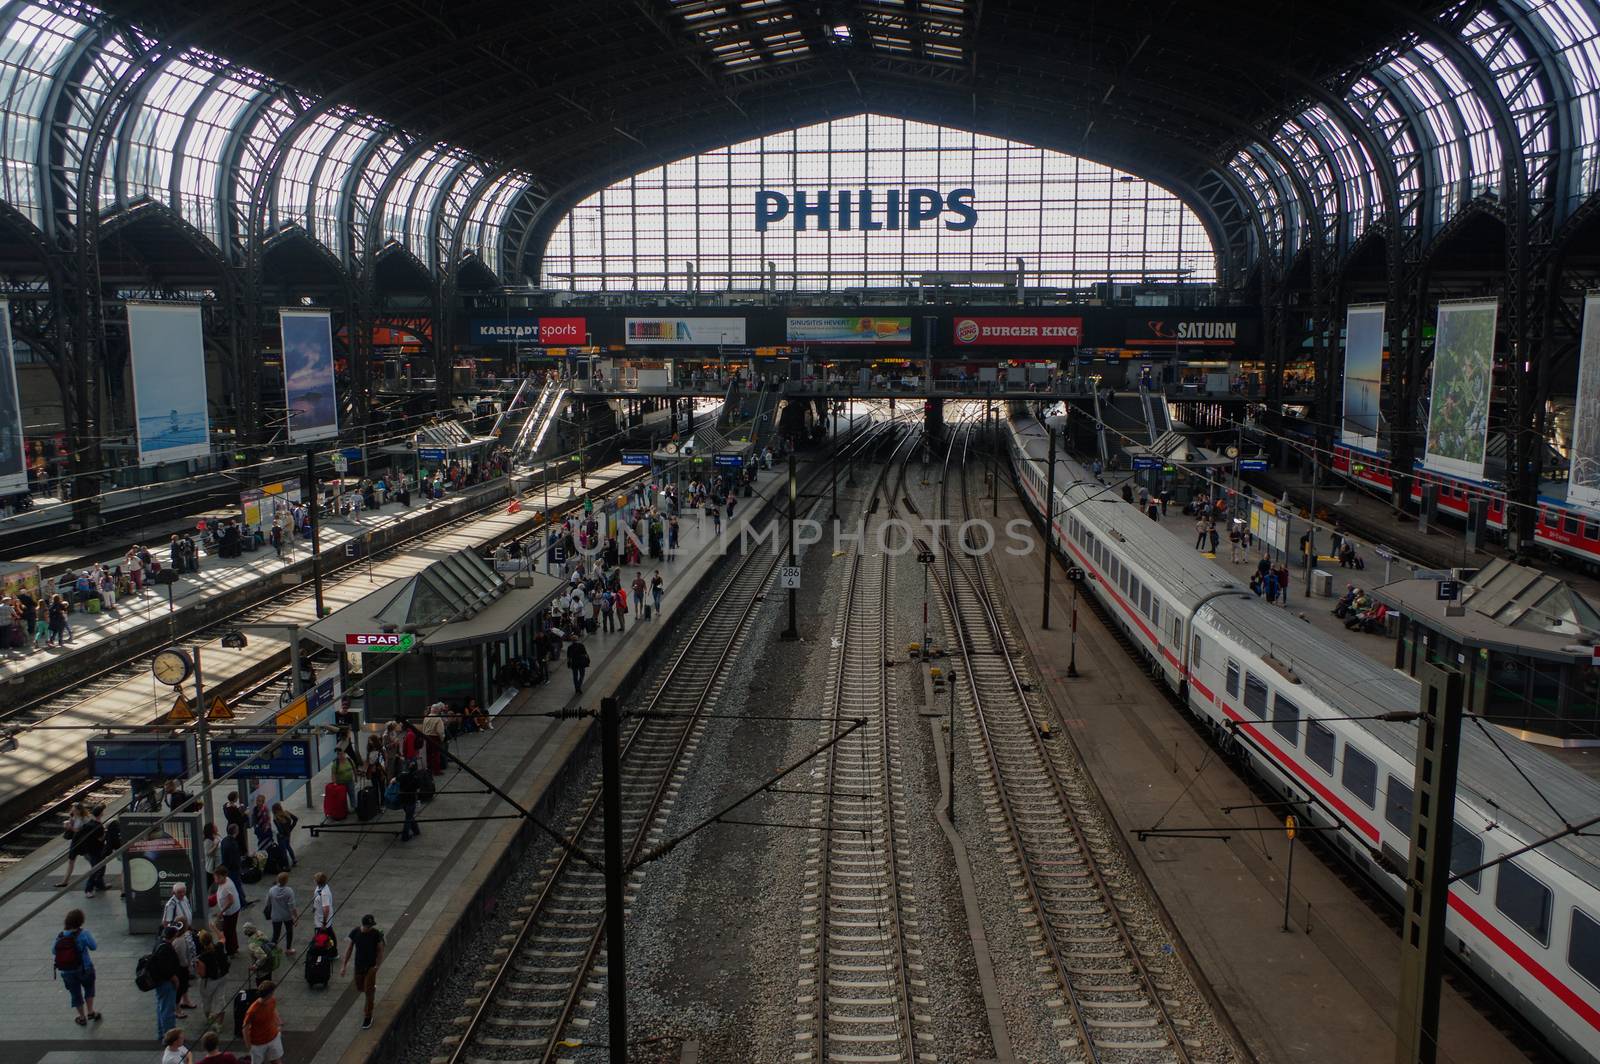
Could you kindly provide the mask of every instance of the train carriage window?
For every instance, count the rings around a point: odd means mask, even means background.
[[[1453,827],[1450,865],[1452,872],[1458,874],[1468,869],[1475,868],[1483,862],[1484,843],[1475,833],[1455,822]],[[1459,880],[1477,893],[1481,890],[1481,870]]]
[[[1137,609],[1140,603],[1142,588],[1141,582],[1137,576],[1130,575],[1128,590],[1130,596],[1129,600],[1132,607]]]
[[[1161,622],[1161,604],[1159,598],[1153,597],[1150,604],[1150,617],[1153,625],[1159,629]]]
[[[1297,747],[1299,740],[1300,710],[1295,704],[1280,695],[1275,695],[1273,705],[1272,728]]]
[[[1247,708],[1258,718],[1265,718],[1267,709],[1267,700],[1268,690],[1265,684],[1250,673],[1246,673],[1244,701]]]
[[[1562,529],[1565,534],[1574,535],[1578,533],[1579,525],[1578,519],[1574,516],[1568,516],[1563,519],[1562,525]]]
[[[1600,923],[1580,909],[1574,908],[1572,912],[1571,930],[1569,939],[1568,960],[1569,966],[1592,985],[1600,988]]]
[[[1336,740],[1333,732],[1318,721],[1307,721],[1306,751],[1309,759],[1327,773],[1332,775],[1335,756]]]
[[[1227,694],[1236,698],[1239,694],[1240,671],[1238,663],[1230,659],[1227,663],[1226,672],[1226,688]]]
[[[1584,523],[1583,538],[1590,540],[1600,539],[1600,523],[1590,520]]]
[[[1412,787],[1391,774],[1387,779],[1385,810],[1385,817],[1393,826],[1408,833],[1412,830],[1412,816],[1413,796]]]
[[[1198,634],[1192,634],[1191,659],[1192,666],[1197,667],[1203,660],[1202,650],[1203,646],[1201,638]]]
[[[1147,586],[1140,589],[1140,609],[1147,617],[1152,615],[1151,611],[1152,599],[1150,590]]]
[[[1341,779],[1344,786],[1369,807],[1375,807],[1377,774],[1375,762],[1347,743],[1344,748],[1344,763]]]
[[[1549,945],[1553,897],[1552,890],[1513,861],[1504,861],[1498,867],[1495,903],[1498,910],[1543,945]]]
[[[1119,564],[1119,586],[1125,595],[1129,592],[1130,582],[1133,578],[1131,572],[1126,566]]]

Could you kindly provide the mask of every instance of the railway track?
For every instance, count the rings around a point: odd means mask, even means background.
[[[951,633],[949,652],[960,676],[954,677],[971,750],[990,805],[990,819],[1003,859],[1014,868],[1013,880],[1030,911],[1028,932],[1036,948],[1038,970],[1060,996],[1051,1000],[1057,1045],[1064,1059],[1107,1064],[1225,1060],[1233,1055],[1171,943],[1090,784],[1062,739],[1046,739],[1032,684],[1019,666],[1020,650],[992,596],[985,558],[944,541],[936,574]],[[951,514],[950,494],[959,495],[963,521],[972,519],[965,478],[964,434],[953,432],[938,500],[942,517]]]
[[[909,872],[909,833],[893,682],[887,673],[891,563],[883,554],[864,551],[869,535],[856,542],[837,618],[828,701],[831,715],[823,738],[836,741],[813,774],[820,791],[811,808],[813,826],[803,907],[804,937],[816,945],[802,965],[800,1004],[810,1006],[800,1017],[795,1058],[826,1062],[929,1062],[938,1060],[931,1034],[917,920],[916,889]],[[884,479],[896,462],[892,454],[875,484],[867,509],[874,513]],[[839,738],[853,720],[862,725]]]
[[[435,1059],[440,1064],[476,1064],[516,1060],[551,1064],[563,1048],[576,1048],[582,1041],[562,1037],[577,1018],[591,971],[603,961],[605,894],[603,874],[562,846],[546,860],[539,889],[526,896],[526,914],[503,963],[496,966],[455,1034]],[[652,840],[699,741],[707,709],[717,702],[729,665],[737,656],[782,555],[753,551],[743,556],[707,602],[699,607],[694,625],[642,700],[640,709],[629,714],[620,752],[624,865],[633,862]],[[600,784],[596,780],[565,831],[586,853],[602,852],[603,813]],[[865,437],[846,446],[872,447],[879,431],[869,428]],[[632,890],[643,873],[634,871],[627,882]]]

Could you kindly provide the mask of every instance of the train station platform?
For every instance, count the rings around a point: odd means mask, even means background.
[[[68,615],[72,639],[63,647],[45,647],[41,641],[28,650],[13,647],[0,654],[0,685],[35,684],[58,687],[63,678],[92,674],[151,632],[171,632],[175,613],[179,631],[190,623],[192,612],[201,607],[215,610],[220,600],[248,601],[270,584],[281,587],[310,577],[311,538],[290,536],[280,558],[268,544],[232,559],[203,552],[197,572],[186,572],[168,586],[147,583],[143,591],[120,597],[115,607],[93,614],[78,610]],[[362,552],[372,545],[395,543],[468,509],[507,495],[511,488],[503,477],[447,493],[443,499],[430,502],[415,494],[409,507],[398,503],[322,521],[319,538],[325,574],[350,561],[346,545],[357,542]],[[91,557],[109,566],[122,566],[131,541],[107,541],[105,554],[79,555],[72,569],[86,568]],[[39,565],[43,572],[62,571],[57,559],[80,548],[67,547],[22,559]],[[168,569],[171,555],[166,540],[151,538],[140,542]],[[539,482],[535,476],[525,474],[515,477],[519,490]],[[564,498],[567,484],[578,482],[576,475],[551,487]],[[41,585],[46,596],[54,592],[55,580],[47,576]],[[181,527],[193,529],[191,520]]]
[[[62,705],[47,704],[48,721],[39,729],[37,712],[24,721],[9,721],[22,746],[18,752],[4,756],[7,770],[0,774],[0,809],[15,813],[42,788],[72,779],[83,762],[85,733],[77,728],[149,723],[171,709],[175,696],[142,668],[119,669],[82,686],[81,697],[70,687]],[[458,551],[496,543],[535,527],[538,498],[514,515],[495,499],[492,510],[476,518],[438,529],[382,560],[355,559],[341,571],[324,576],[324,609],[330,612],[357,600],[374,588]],[[280,673],[287,665],[287,644],[281,637],[252,636],[247,648],[227,649],[215,637],[199,642],[207,702],[213,692],[230,702],[246,699],[264,682]],[[306,626],[316,621],[314,599],[304,588],[281,605],[251,618],[250,624]],[[441,519],[467,516],[496,490],[504,497],[505,483],[486,486],[486,495],[465,492],[438,504]],[[588,473],[589,490],[598,493],[636,471],[616,464]],[[578,476],[551,486],[552,508],[581,496]],[[227,570],[239,582],[280,580],[281,569],[275,563],[265,571]],[[157,626],[156,640],[163,640],[165,613],[151,611],[143,623]],[[303,573],[284,578],[280,590],[301,583]],[[29,691],[30,678],[26,674],[12,691]],[[405,515],[392,513],[381,518],[388,524]],[[346,531],[346,540],[361,530],[353,525]],[[337,546],[326,548],[345,561]],[[412,506],[413,516],[424,508]]]
[[[1013,518],[1027,520],[1035,550],[1017,557],[1000,550],[992,554],[1013,631],[1024,641],[1042,688],[1105,801],[1140,869],[1229,1018],[1257,1060],[1333,1064],[1360,1064],[1394,1057],[1400,950],[1397,932],[1326,861],[1301,853],[1286,884],[1287,842],[1279,823],[1230,763],[1213,750],[1080,596],[1076,646],[1079,679],[1067,678],[1073,595],[1057,557],[1051,585],[1051,629],[1041,629],[1042,544],[1025,508],[1004,480],[994,523],[998,537]],[[1448,980],[1443,991],[1440,1058],[1458,1064],[1502,1064],[1526,1054]],[[1303,611],[1338,644],[1392,653],[1392,643],[1378,636],[1348,633],[1327,613],[1331,600],[1304,601],[1298,584],[1290,597],[1290,611]],[[1195,522],[1174,508],[1162,522],[1174,532],[1174,550],[1193,549]],[[1134,838],[1134,831],[1156,826],[1218,829],[1203,838]]]
[[[386,935],[387,956],[379,970],[374,1029],[361,1031],[361,997],[337,968],[329,989],[311,990],[303,979],[302,953],[280,970],[279,1010],[284,1024],[285,1059],[296,1064],[346,1064],[397,1059],[406,1043],[417,1000],[442,979],[474,979],[476,969],[458,967],[458,935],[491,920],[510,926],[522,898],[497,895],[506,869],[536,835],[532,825],[453,762],[437,780],[438,797],[419,810],[420,838],[400,843],[401,813],[387,810],[365,825],[351,818],[313,837],[309,829],[325,821],[293,800],[301,821],[294,843],[298,859],[290,883],[302,914],[295,945],[309,939],[312,875],[329,874],[340,941],[370,912]],[[0,878],[0,930],[12,928],[2,947],[13,960],[0,975],[0,989],[16,1015],[35,1016],[35,1022],[0,1028],[0,1059],[10,1064],[147,1064],[158,1057],[154,998],[133,986],[134,963],[151,945],[146,937],[126,934],[114,875],[109,892],[85,901],[80,893],[56,891],[65,844],[37,853]],[[465,735],[451,743],[451,752],[526,808],[546,818],[574,755],[585,748],[591,723],[539,716],[573,706],[597,709],[600,696],[623,687],[640,673],[707,579],[727,544],[761,507],[751,498],[716,538],[711,523],[690,511],[681,521],[681,545],[675,561],[643,566],[645,575],[660,567],[666,590],[661,612],[650,622],[631,614],[625,631],[586,638],[592,661],[583,696],[575,696],[567,669],[553,663],[550,681],[501,700],[491,732]],[[51,942],[71,907],[84,907],[97,942],[98,1008],[105,1022],[78,1028],[60,982],[51,980]],[[251,905],[240,917],[270,930],[259,908],[267,883],[246,887]],[[248,975],[242,951],[227,979],[231,989],[244,985]],[[785,472],[759,473],[760,494],[771,495]],[[196,1047],[204,1024],[197,1013],[181,1022]],[[232,1037],[231,1014],[223,1032],[224,1047],[243,1055],[240,1040]],[[327,775],[312,781],[311,793],[321,794]],[[350,582],[366,587],[365,572]]]

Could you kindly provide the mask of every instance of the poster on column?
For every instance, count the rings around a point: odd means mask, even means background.
[[[1580,356],[1572,441],[1569,456],[1570,469],[1569,474],[1568,500],[1579,505],[1600,511],[1600,292],[1592,291],[1586,294],[1579,352]]]
[[[9,318],[9,301],[0,300],[0,495],[7,495],[27,490],[27,469],[20,397],[15,374],[15,360]]]
[[[205,363],[200,306],[193,304],[128,302],[127,309],[139,461],[142,466],[201,457],[209,453],[209,426]]]
[[[1483,477],[1487,437],[1498,300],[1458,300],[1439,304],[1432,369],[1432,383],[1424,466],[1440,473],[1479,479]]]
[[[302,310],[282,308],[280,314],[284,380],[289,427],[289,438],[292,443],[303,443],[337,436],[339,431],[330,312],[325,310]]]
[[[1347,310],[1341,437],[1345,443],[1376,451],[1378,446],[1385,318],[1385,306],[1381,304],[1351,305]]]

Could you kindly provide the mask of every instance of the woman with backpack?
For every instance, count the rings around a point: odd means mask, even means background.
[[[98,948],[94,936],[84,927],[85,915],[81,909],[72,909],[65,916],[63,929],[57,935],[53,945],[53,969],[59,973],[70,996],[71,1005],[77,1012],[75,1022],[80,1026],[86,1026],[89,1020],[99,1021],[103,1018],[95,1009],[95,971],[90,953]]]

